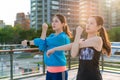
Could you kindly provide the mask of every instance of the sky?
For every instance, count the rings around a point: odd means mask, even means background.
[[[16,18],[16,13],[23,12],[26,14],[29,12],[30,14],[30,0],[0,0],[0,20],[3,20],[6,25],[14,25],[14,22]]]

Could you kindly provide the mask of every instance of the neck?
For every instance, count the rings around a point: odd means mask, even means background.
[[[64,31],[62,30],[56,30],[55,33],[57,35],[62,32]]]
[[[87,38],[89,38],[97,36],[96,32],[95,34],[88,34]]]

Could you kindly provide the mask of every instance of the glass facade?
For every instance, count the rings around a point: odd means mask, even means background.
[[[44,22],[51,23],[52,16],[54,16],[54,15],[59,13],[64,15],[65,16],[66,16],[68,24],[69,25],[71,29],[75,27],[77,26],[75,25],[79,25],[79,1],[81,0],[73,0],[75,1],[71,0],[31,0],[31,28],[35,28],[37,30],[40,26],[41,28],[42,23]]]

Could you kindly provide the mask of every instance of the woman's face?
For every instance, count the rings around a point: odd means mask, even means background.
[[[57,31],[55,30],[61,30],[62,29],[64,24],[62,23],[61,22],[58,18],[58,17],[55,16],[52,21],[52,26],[53,30]]]
[[[86,25],[86,32],[89,33],[93,33],[97,32],[99,28],[98,29],[97,23],[94,17],[90,17],[90,19],[89,17]]]

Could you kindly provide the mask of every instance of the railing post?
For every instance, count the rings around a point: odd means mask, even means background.
[[[70,71],[71,67],[71,58],[70,51],[68,51],[68,68]]]
[[[101,62],[102,68],[102,73],[104,70],[104,56],[102,52],[102,62],[101,60],[102,64]]]
[[[1,74],[3,77],[4,71],[4,67],[3,62],[4,64],[3,59],[2,57],[1,60]]]
[[[10,80],[13,80],[13,50],[12,52],[13,48],[11,45],[10,50],[11,50],[9,54],[10,54]]]
[[[43,63],[42,61],[43,65],[43,74],[45,74],[45,67],[44,58],[44,54],[42,55],[43,57]]]

